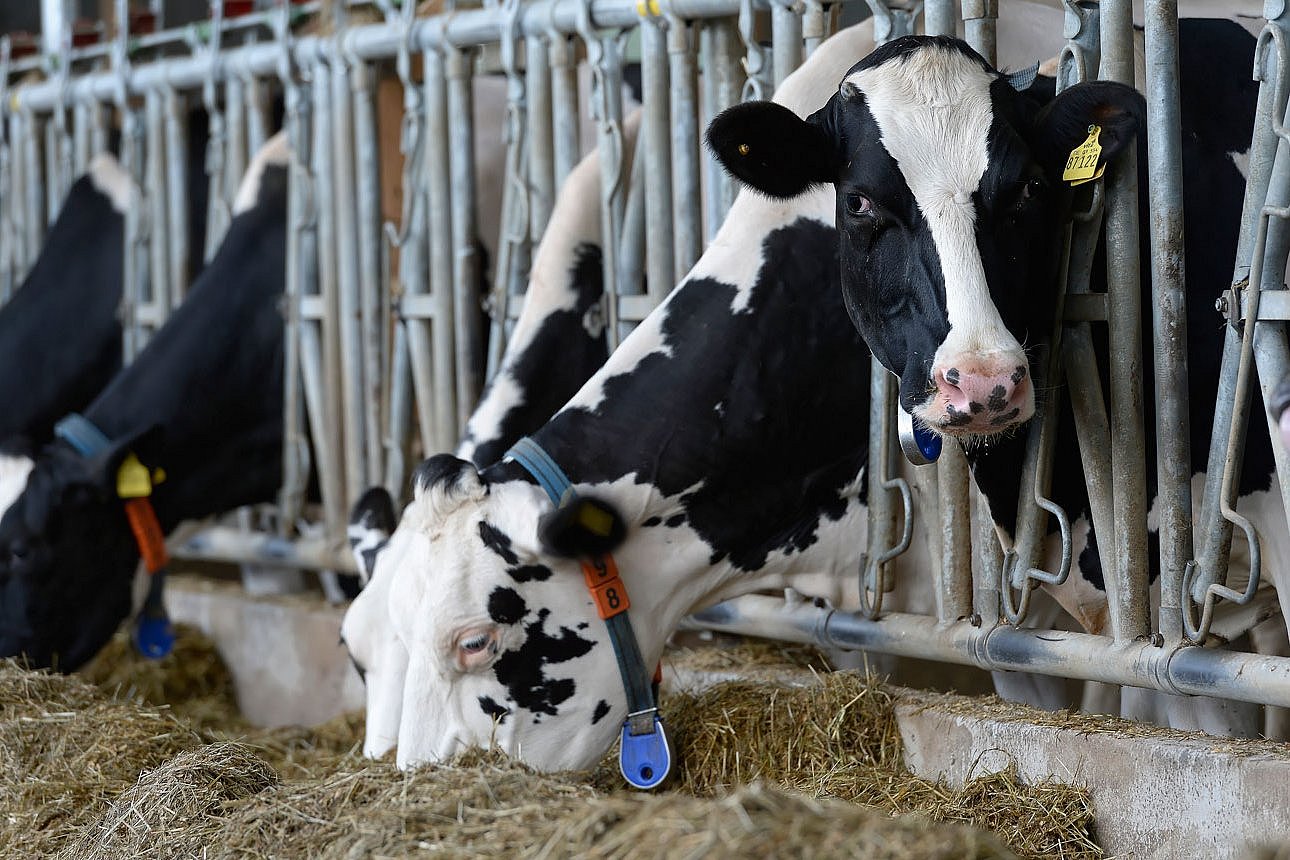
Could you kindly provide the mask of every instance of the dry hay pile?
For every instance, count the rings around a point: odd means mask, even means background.
[[[360,757],[362,716],[341,718],[318,728],[253,731],[234,718],[214,719],[211,707],[197,708],[202,728],[191,728],[173,714],[120,697],[149,702],[186,693],[201,702],[232,698],[222,665],[211,669],[214,681],[166,679],[166,665],[135,663],[127,650],[96,670],[103,692],[71,679],[0,668],[0,759],[5,767],[0,856],[133,857],[319,857],[398,856],[431,847],[450,856],[629,857],[1011,857],[1005,842],[1022,857],[1101,857],[1092,839],[1088,795],[1061,785],[1023,786],[1011,771],[980,778],[958,791],[905,773],[890,694],[873,682],[847,673],[824,674],[818,684],[791,688],[739,682],[722,684],[700,693],[669,695],[664,704],[679,766],[670,792],[657,795],[632,794],[622,784],[612,755],[589,774],[538,774],[496,755],[476,753],[408,774]],[[219,662],[211,645],[188,636],[188,660]],[[169,698],[178,712],[191,706]]]

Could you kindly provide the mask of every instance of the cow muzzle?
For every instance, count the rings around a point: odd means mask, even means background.
[[[1034,390],[1025,356],[1006,354],[988,357],[962,356],[934,367],[932,371],[933,396],[919,411],[919,417],[930,427],[945,435],[954,436],[986,436],[1005,432],[1028,420],[1034,414]]]

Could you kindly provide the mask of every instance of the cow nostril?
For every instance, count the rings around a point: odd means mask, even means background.
[[[960,371],[956,368],[949,368],[943,375],[946,381],[951,385],[957,387],[960,382]]]
[[[1012,382],[1014,385],[1019,385],[1022,380],[1027,376],[1027,367],[1023,365],[1016,367],[1011,377]]]

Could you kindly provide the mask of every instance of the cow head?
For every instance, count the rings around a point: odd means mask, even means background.
[[[789,199],[820,183],[835,185],[843,296],[847,311],[879,361],[900,378],[900,405],[934,432],[957,437],[988,436],[1015,428],[1034,413],[1034,390],[1027,346],[1048,336],[1060,235],[1058,223],[1070,196],[1061,177],[1069,154],[1100,126],[1100,166],[1123,150],[1138,130],[1144,110],[1142,96],[1127,86],[1102,82],[1080,84],[1046,100],[1039,85],[1021,93],[961,40],[911,36],[884,45],[850,69],[827,104],[805,120],[778,104],[759,102],[737,105],[716,118],[708,132],[709,144],[730,172],[759,193]]]
[[[623,535],[617,514],[610,542],[597,545],[555,510],[542,490],[526,480],[488,481],[472,464],[447,454],[424,461],[414,477],[414,496],[390,544],[380,556],[370,584],[350,608],[343,625],[344,638],[367,676],[369,712],[367,753],[381,755],[397,738],[399,766],[442,760],[467,747],[495,745],[537,767],[549,769],[587,767],[612,743],[625,714],[625,699],[614,653],[584,583],[580,565],[571,555],[604,550]],[[640,640],[645,654],[661,650],[663,633]]]
[[[131,585],[139,555],[116,490],[117,468],[139,438],[120,441],[95,457],[83,457],[62,441],[50,443],[32,465],[22,492],[0,516],[0,654],[24,657],[34,666],[73,670],[90,658],[107,641],[131,609]]]

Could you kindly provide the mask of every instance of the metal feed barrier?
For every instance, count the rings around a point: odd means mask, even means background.
[[[0,298],[7,297],[32,262],[66,188],[119,126],[124,164],[137,181],[142,204],[126,224],[126,354],[133,356],[183,295],[186,261],[214,248],[247,157],[265,137],[267,92],[281,94],[293,150],[286,302],[285,477],[272,534],[210,528],[178,548],[191,557],[345,568],[344,523],[347,506],[371,483],[403,489],[414,435],[425,452],[450,450],[500,353],[556,192],[578,158],[577,114],[588,105],[601,150],[606,324],[615,344],[687,272],[719,225],[737,190],[699,146],[701,130],[717,112],[740,99],[766,97],[831,31],[847,5],[797,0],[507,0],[427,18],[388,0],[374,4],[383,23],[355,23],[346,2],[288,5],[226,20],[218,2],[211,23],[136,37],[120,26],[111,45],[72,48],[66,34],[35,61],[14,60],[0,44]],[[861,570],[862,611],[854,614],[766,597],[744,597],[700,614],[709,627],[791,640],[1290,707],[1290,659],[1191,645],[1206,640],[1216,601],[1247,604],[1256,619],[1276,615],[1276,603],[1260,590],[1258,534],[1233,508],[1254,378],[1265,396],[1290,370],[1284,321],[1290,318],[1282,277],[1290,247],[1290,147],[1285,114],[1290,84],[1290,9],[1269,0],[1254,73],[1261,85],[1235,282],[1227,297],[1223,376],[1199,519],[1192,521],[1185,342],[1176,2],[1148,0],[1145,21],[1150,148],[1146,166],[1127,159],[1098,187],[1091,210],[1076,214],[1067,229],[1062,318],[1045,384],[1070,392],[1109,597],[1109,637],[1027,628],[1033,588],[1070,575],[1069,518],[1047,499],[1057,404],[1033,421],[1015,548],[1003,554],[987,516],[973,517],[965,457],[956,444],[914,475],[933,510],[916,510],[898,462],[894,384],[875,364],[869,480],[871,560]],[[1137,204],[1137,169],[1150,175],[1161,580],[1159,614],[1150,609],[1141,353]],[[1066,5],[1059,86],[1094,77],[1134,82],[1131,0]],[[482,51],[494,58],[507,83],[505,184],[500,225],[478,225],[471,104]],[[920,14],[927,32],[952,32],[961,16],[968,39],[987,59],[995,58],[998,0],[933,0],[904,7],[868,0],[879,42],[912,31]],[[185,247],[183,104],[199,99],[210,114],[211,235],[204,250]],[[404,89],[402,207],[398,224],[382,224],[375,86],[390,62]],[[936,617],[883,611],[914,516],[933,522]],[[621,81],[628,49],[639,52],[646,101],[636,162],[623,163]],[[311,454],[321,487],[326,538],[298,537]],[[1227,562],[1235,525],[1251,547],[1252,577],[1243,592],[1227,586]],[[480,316],[478,227],[497,231],[495,274]],[[1058,570],[1038,568],[1050,515],[1068,544]],[[1092,326],[1106,324],[1113,345],[1106,393],[1093,358]],[[1106,223],[1109,293],[1089,291],[1094,246]],[[335,28],[326,34],[295,35],[291,26],[323,4]],[[1290,490],[1290,459],[1274,440],[1281,492]],[[579,54],[591,68],[591,91],[579,93]],[[43,70],[44,81],[16,83],[20,72]]]

